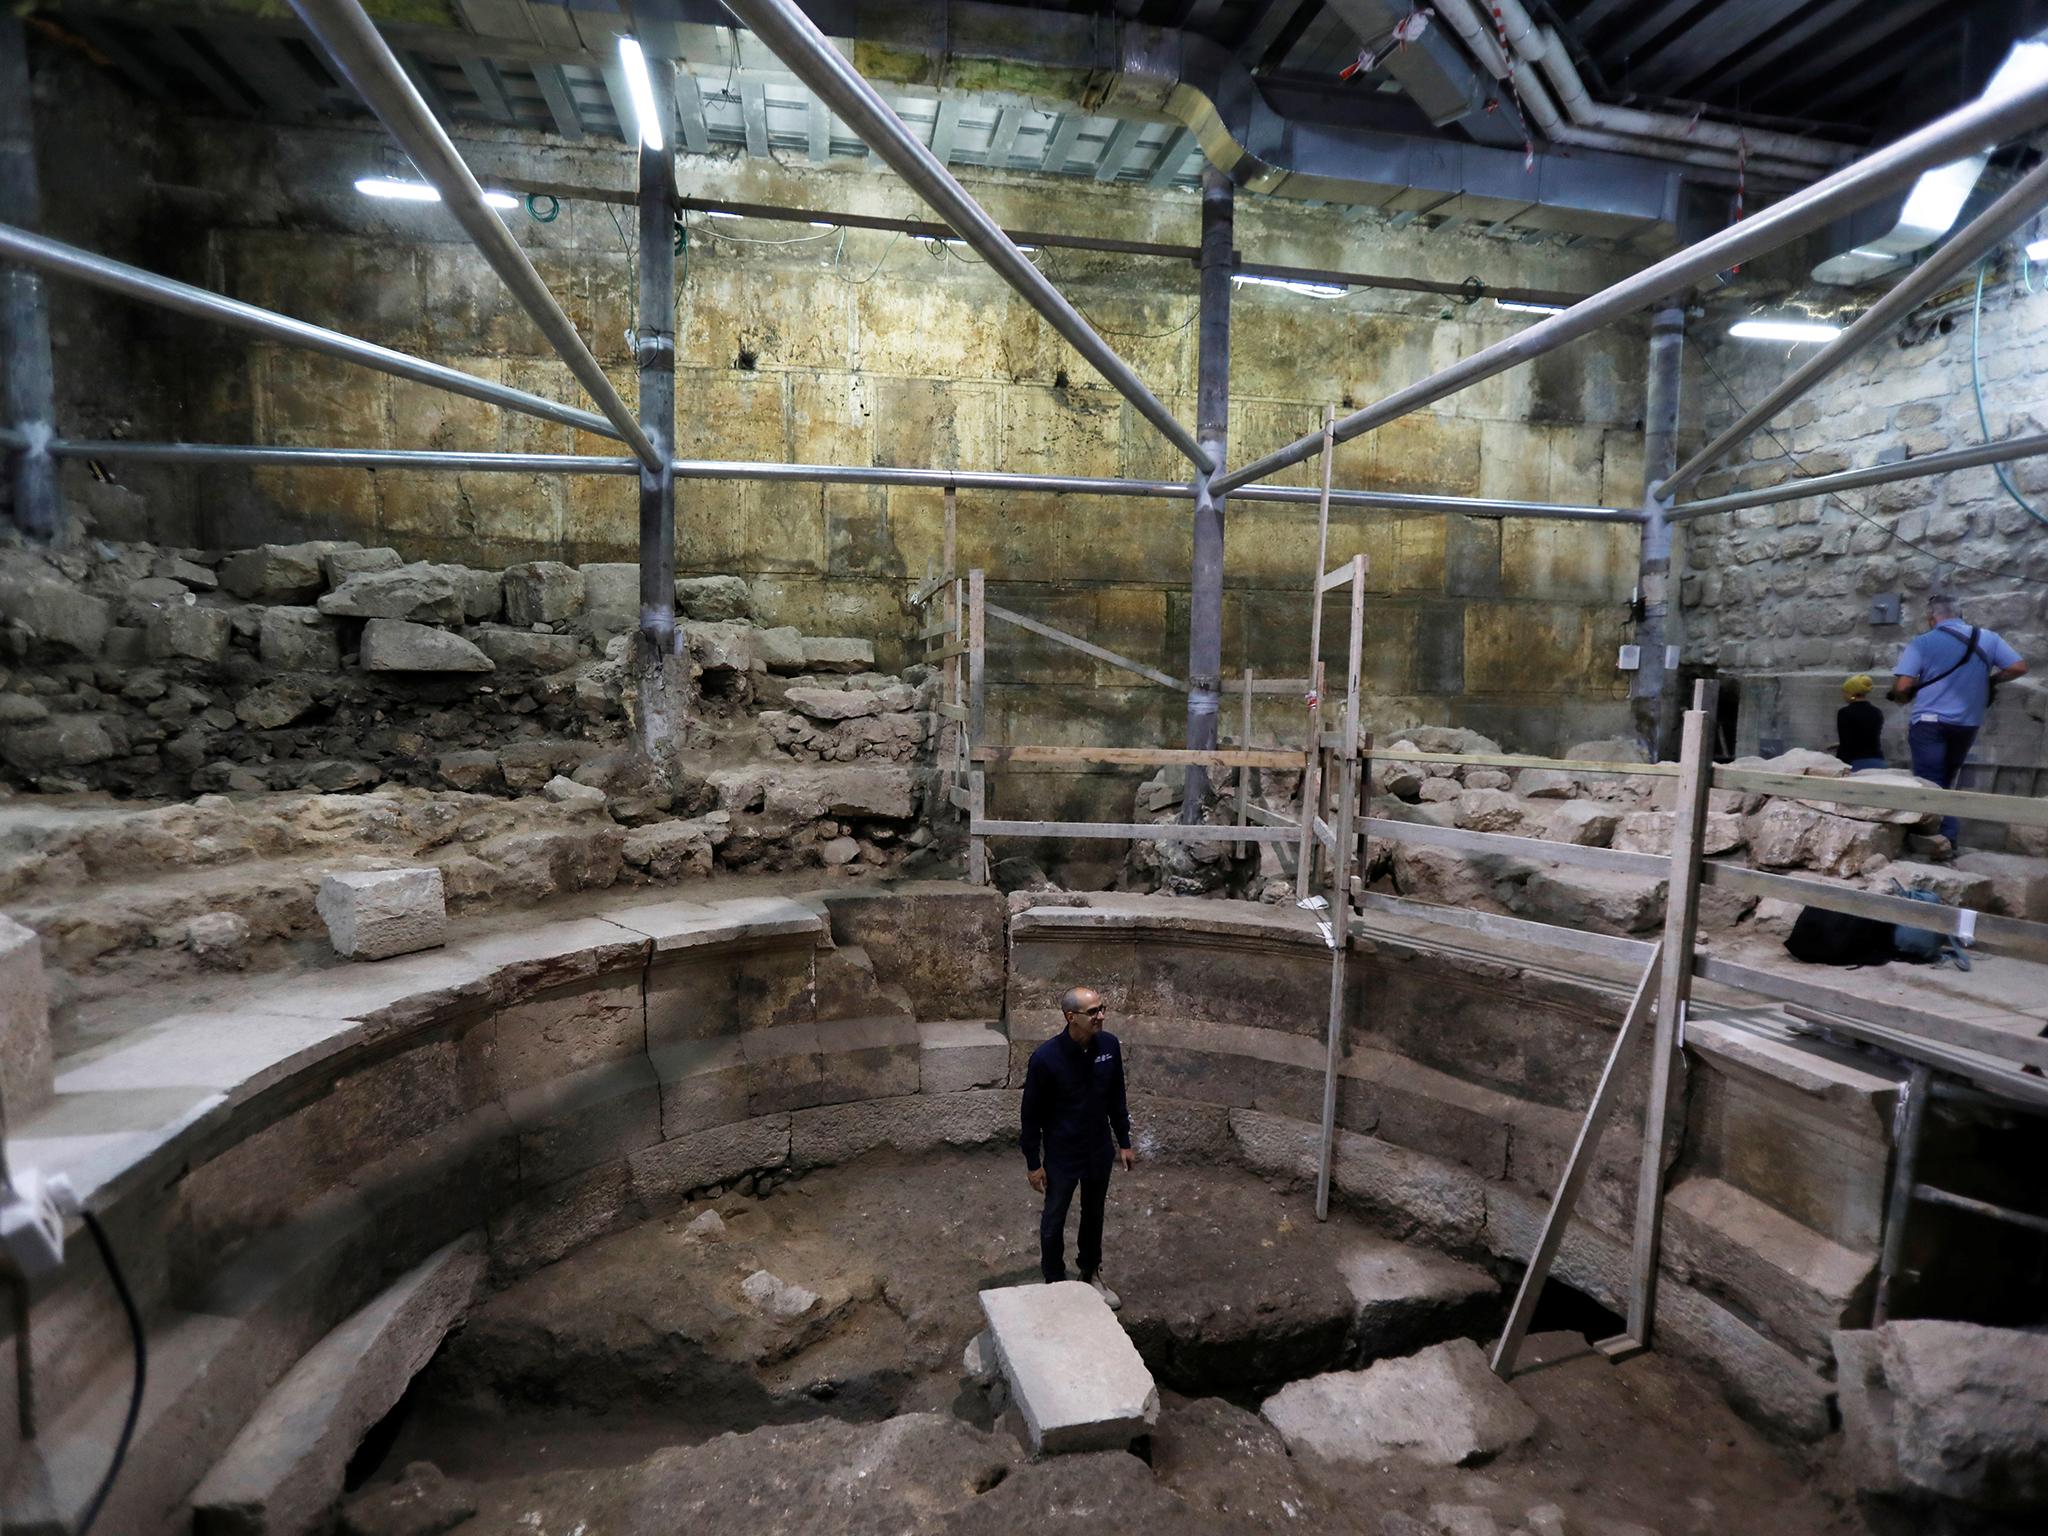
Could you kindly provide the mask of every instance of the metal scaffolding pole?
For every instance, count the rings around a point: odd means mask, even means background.
[[[1221,466],[1227,441],[1234,216],[1234,187],[1228,176],[1213,166],[1203,166],[1199,291],[1197,433],[1208,462]],[[1222,658],[1222,596],[1225,544],[1225,511],[1222,497],[1212,493],[1212,471],[1198,466],[1191,487],[1194,498],[1189,627],[1188,698],[1186,745],[1190,750],[1212,750],[1217,746]],[[1179,819],[1190,825],[1200,820],[1208,776],[1204,766],[1188,766]]]
[[[1905,276],[1865,313],[1663,481],[1656,492],[1668,500],[1684,490],[1723,457],[1726,452],[1896,326],[1925,301],[2041,209],[2048,196],[2048,161],[2043,162],[1996,200],[1919,267]]]
[[[62,517],[56,465],[46,446],[54,431],[54,374],[46,301],[40,274],[25,266],[0,267],[0,421],[15,432],[19,446],[10,446],[8,472],[13,522],[25,534],[44,541],[56,535]],[[0,14],[0,208],[29,226],[39,221],[40,203],[24,25],[17,14]]]
[[[911,133],[871,86],[792,0],[726,0],[727,8],[762,39],[784,64],[925,200],[992,269],[1022,295],[1102,376],[1199,468],[1219,468],[1207,462],[1199,443],[1074,307],[1027,258],[918,137]]]
[[[311,467],[380,470],[586,474],[632,476],[641,472],[638,460],[628,457],[598,457],[574,455],[391,449],[351,449],[191,443],[155,443],[124,440],[57,440],[49,448],[57,458],[81,458],[110,463],[127,462],[159,463],[175,466]]]
[[[1629,680],[1632,726],[1650,761],[1660,761],[1676,746],[1677,702],[1667,654],[1673,582],[1670,503],[1655,487],[1675,459],[1680,401],[1685,315],[1681,298],[1659,309],[1653,317],[1648,357],[1644,426],[1645,485],[1637,593],[1641,612],[1636,628],[1639,666]]]
[[[1647,268],[1564,311],[1343,418],[1336,425],[1336,439],[1346,441],[1590,333],[1616,319],[1689,288],[1732,265],[1751,260],[1908,184],[1924,170],[1973,154],[2048,121],[2048,80],[1993,100],[1972,102],[1758,213]],[[1227,494],[1315,455],[1323,438],[1317,431],[1220,477],[1215,489]]]
[[[1709,515],[1906,480],[1931,477],[1966,469],[2048,454],[2048,432],[2009,439],[1987,445],[1933,454],[1886,465],[1785,482],[1773,486],[1685,503],[1667,513],[1668,522],[1679,523]]]
[[[292,0],[293,10],[427,180],[439,190],[442,201],[616,430],[644,465],[658,472],[665,462],[499,216],[484,202],[482,189],[447,134],[357,0]]]
[[[620,435],[604,416],[473,376],[457,370],[164,277],[0,223],[0,260],[14,261],[189,316],[219,322],[283,344],[315,351],[457,394],[609,437]]]
[[[676,401],[675,177],[671,151],[639,147],[638,304],[634,342],[638,376],[640,423],[661,458],[657,467],[642,466],[639,477],[638,551],[640,602],[640,642],[637,659],[638,725],[642,749],[653,758],[672,737],[680,720],[680,683],[687,672],[675,666],[676,480],[673,467]],[[665,60],[648,65],[654,107],[662,122],[672,121],[673,64]]]

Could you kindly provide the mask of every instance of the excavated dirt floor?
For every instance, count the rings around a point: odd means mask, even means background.
[[[1255,1408],[1285,1380],[1397,1356],[1461,1335],[1490,1340],[1507,1299],[1491,1274],[1385,1239],[1343,1212],[1317,1224],[1309,1194],[1230,1167],[1141,1166],[1112,1182],[1104,1272],[1126,1298],[1121,1317],[1163,1388],[1159,1429],[1139,1451],[1030,1461],[960,1359],[982,1322],[976,1291],[1036,1277],[1036,1205],[1018,1156],[953,1152],[918,1158],[885,1152],[756,1192],[739,1190],[601,1240],[511,1285],[475,1309],[358,1458],[359,1486],[342,1527],[361,1536],[671,1536],[671,1532],[1071,1532],[1083,1520],[1108,1530],[1204,1533],[1326,1531],[1378,1536],[1703,1536],[1769,1530],[1776,1536],[1846,1536],[1863,1525],[1822,1491],[1814,1470],[1743,1423],[1704,1378],[1655,1353],[1614,1366],[1569,1332],[1538,1333],[1514,1386],[1542,1421],[1535,1437],[1482,1467],[1442,1468],[1395,1458],[1364,1468],[1292,1456]]]

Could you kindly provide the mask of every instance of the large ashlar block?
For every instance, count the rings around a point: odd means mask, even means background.
[[[994,1288],[979,1293],[995,1351],[1027,1428],[1033,1453],[1046,1454],[1127,1448],[1132,1440],[1149,1432],[1159,1416],[1159,1395],[1151,1373],[1108,1306],[1090,1285],[1069,1281],[1055,1284]]]
[[[440,946],[446,942],[446,919],[442,873],[436,867],[359,872],[333,872],[323,876],[315,902],[337,953],[349,958],[380,959]]]
[[[0,914],[0,1131],[11,1121],[16,1127],[51,1099],[53,1071],[48,1021],[48,996],[38,935],[32,930]]]
[[[1335,1461],[1370,1465],[1397,1453],[1436,1466],[1466,1465],[1485,1460],[1535,1434],[1539,1421],[1511,1386],[1493,1375],[1476,1344],[1459,1338],[1400,1359],[1382,1361],[1364,1371],[1334,1372],[1290,1383],[1263,1403],[1260,1414],[1278,1429],[1292,1453],[1311,1452]]]

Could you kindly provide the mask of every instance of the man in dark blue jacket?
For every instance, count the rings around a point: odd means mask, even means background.
[[[1077,1256],[1080,1279],[1092,1285],[1113,1309],[1121,1300],[1100,1279],[1104,1208],[1114,1158],[1128,1171],[1134,1167],[1121,1047],[1116,1037],[1102,1028],[1106,1008],[1095,990],[1077,986],[1061,998],[1065,1029],[1035,1049],[1028,1063],[1022,1099],[1022,1146],[1031,1187],[1045,1196],[1040,1228],[1042,1273],[1048,1284],[1065,1280],[1064,1225],[1074,1192],[1082,1194]]]

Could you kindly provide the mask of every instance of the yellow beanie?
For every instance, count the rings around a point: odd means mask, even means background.
[[[1843,694],[1854,699],[1860,699],[1868,695],[1874,686],[1870,676],[1866,674],[1857,674],[1846,679],[1842,686]]]

